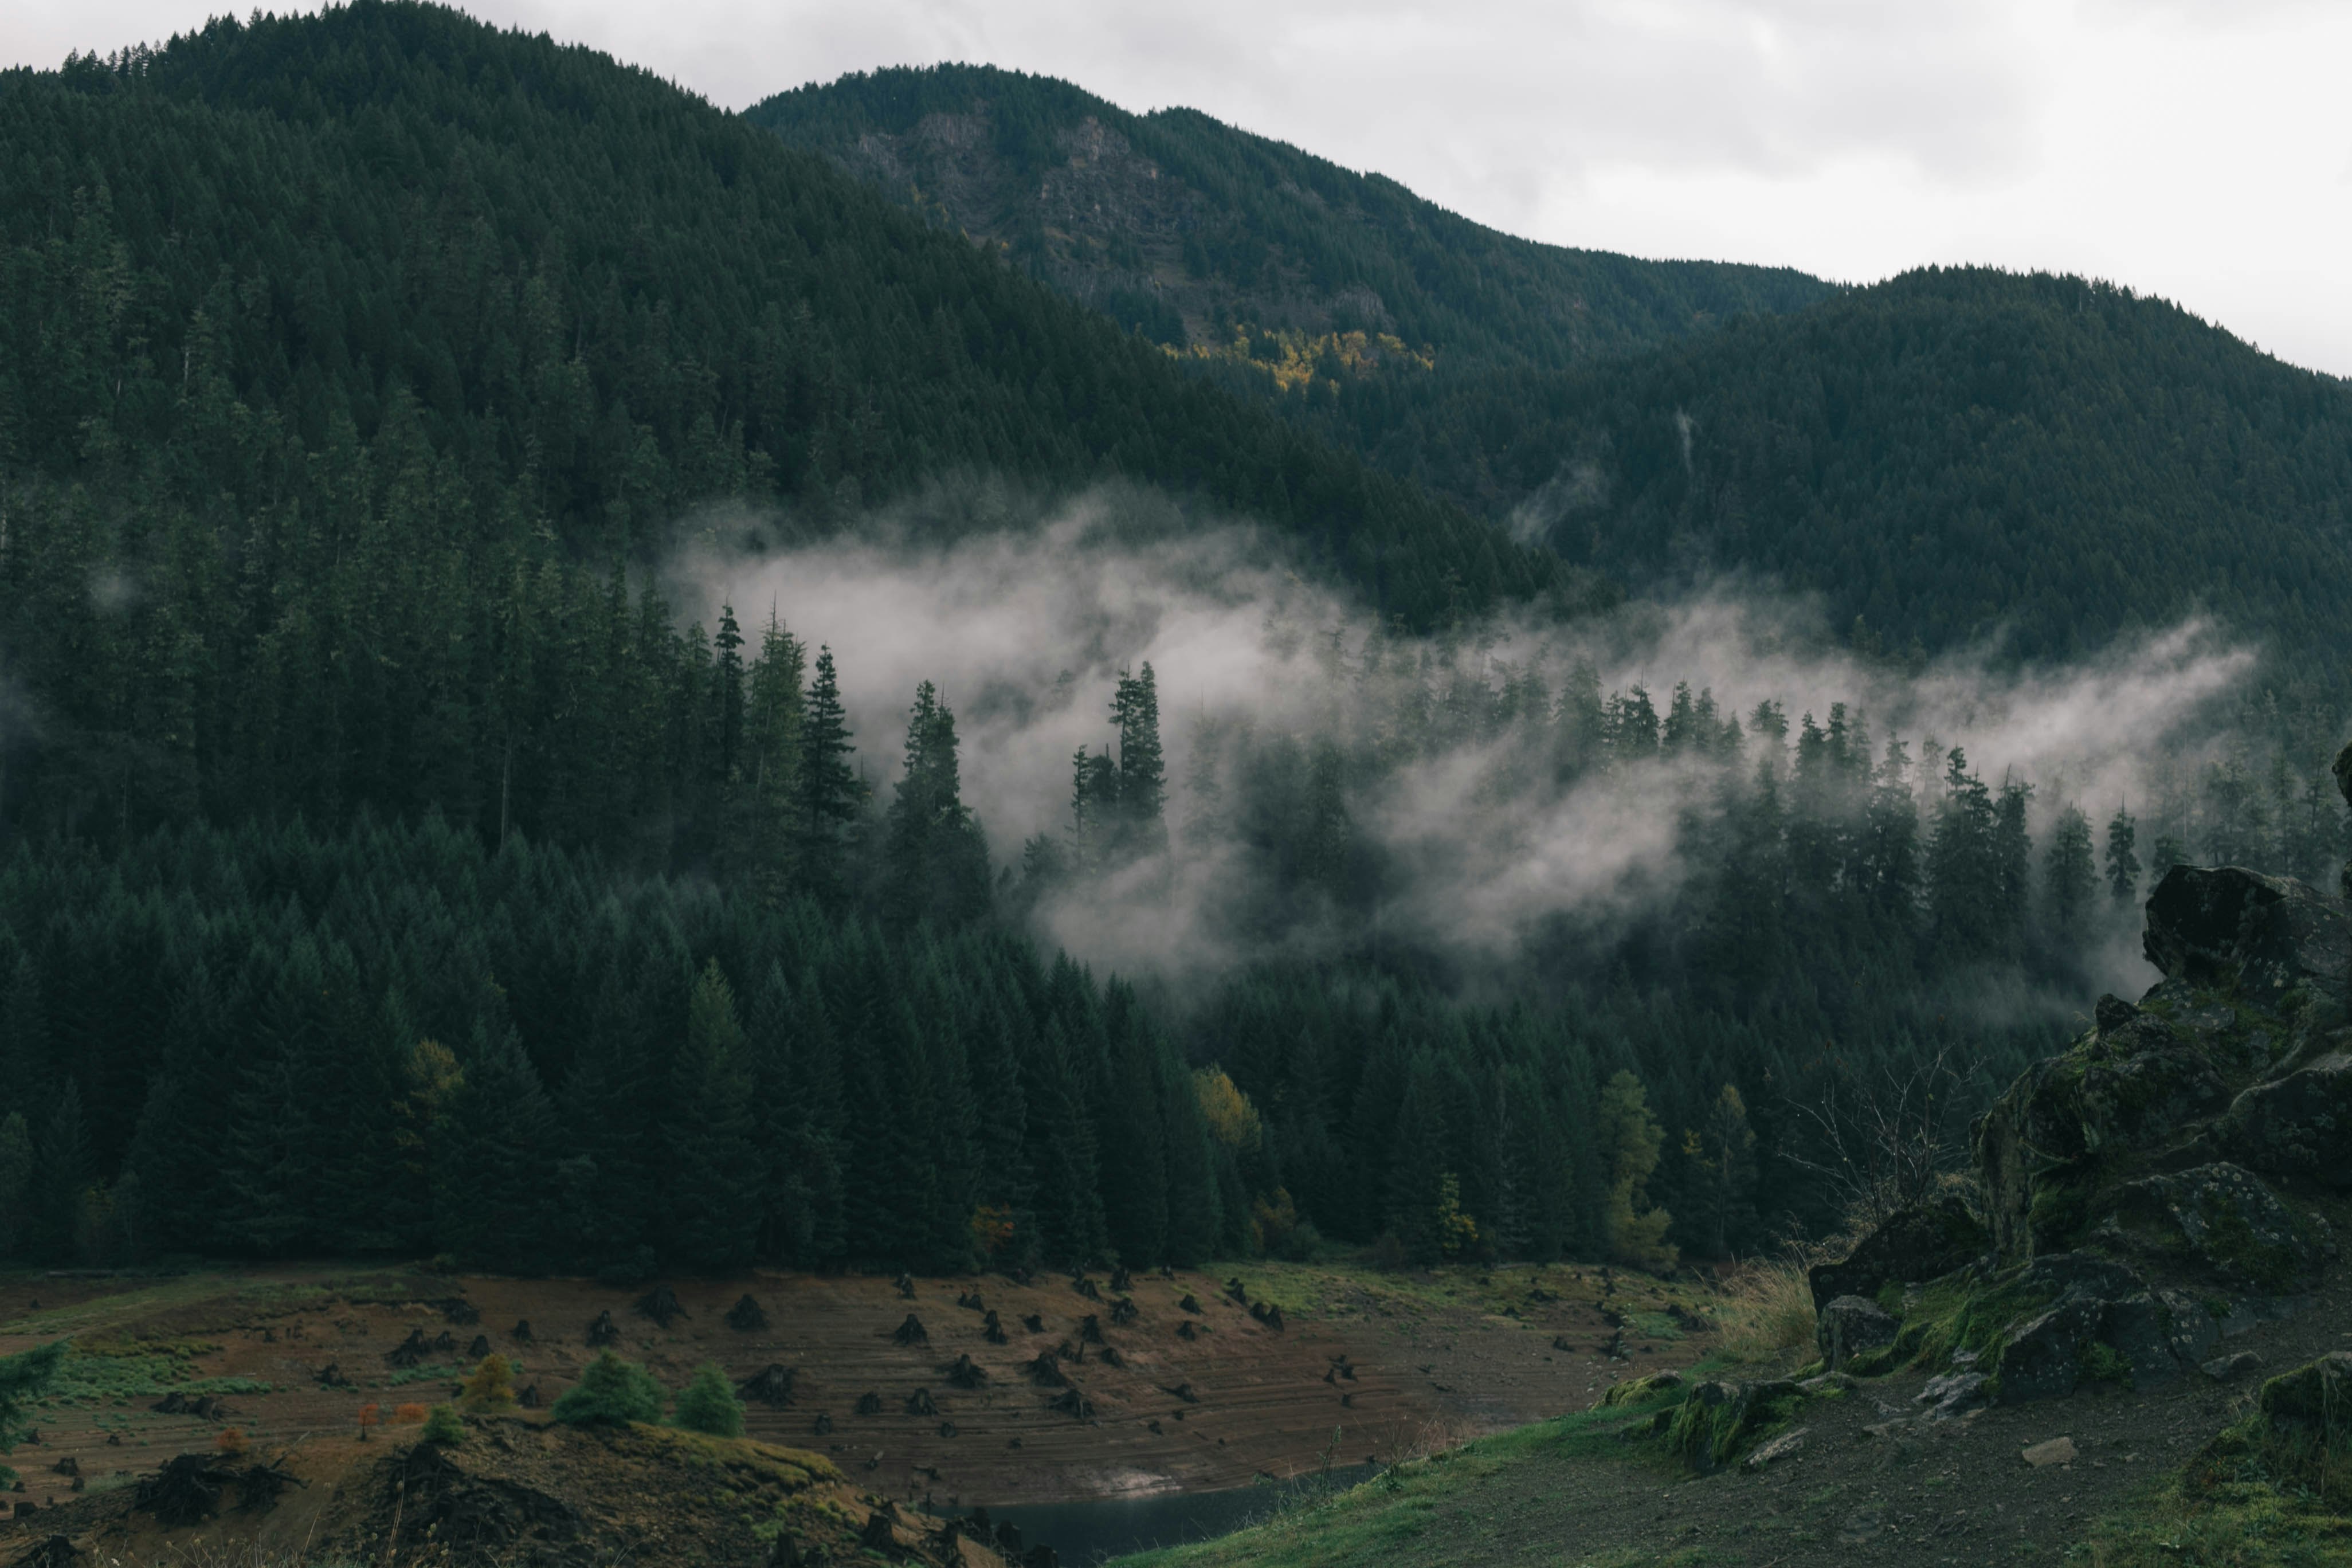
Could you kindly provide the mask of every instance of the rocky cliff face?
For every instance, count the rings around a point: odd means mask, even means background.
[[[2235,868],[2176,867],[2147,900],[2145,952],[2165,977],[2136,1003],[2110,995],[2098,1002],[2093,1027],[2065,1051],[2027,1071],[1975,1126],[1972,1150],[1983,1195],[1982,1227],[1956,1204],[1904,1212],[1814,1278],[1825,1359],[1862,1371],[1929,1363],[1969,1384],[1964,1397],[2014,1402],[2066,1394],[2088,1378],[2149,1384],[2228,1365],[2219,1342],[2240,1327],[2299,1311],[2336,1262],[2339,1230],[2352,1216],[2352,1018],[2345,998],[2352,931],[2341,903],[2304,884]],[[2352,746],[2338,772],[2352,800]]]

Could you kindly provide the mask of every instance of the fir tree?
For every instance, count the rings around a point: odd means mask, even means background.
[[[846,760],[852,750],[834,662],[829,647],[821,647],[806,698],[803,724],[798,800],[796,805],[795,861],[805,885],[819,898],[835,901],[844,895],[843,863],[845,836],[856,816],[859,793],[856,780]]]
[[[2135,852],[2137,837],[2137,821],[2121,804],[2106,827],[2105,859],[2111,899],[2120,907],[2135,902],[2141,865]]]

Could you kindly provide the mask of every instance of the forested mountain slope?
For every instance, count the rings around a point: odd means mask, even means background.
[[[1380,174],[1362,174],[1184,108],[1133,115],[1065,81],[984,66],[878,69],[780,94],[746,111],[750,120],[832,158],[888,194],[976,238],[996,242],[1018,264],[1154,340],[1302,372],[1386,361],[1391,373],[1414,380],[1431,368],[1556,367],[1668,341],[1731,317],[1792,310],[1833,294],[1833,286],[1791,269],[1701,262],[1661,262],[1528,242],[1458,217]]]
[[[1574,558],[1660,586],[1715,571],[1766,572],[1825,596],[1840,626],[1863,616],[1875,637],[1935,649],[1999,633],[2017,656],[2053,659],[2099,648],[2127,628],[2162,626],[2202,610],[2282,656],[2277,674],[2341,689],[2343,662],[2330,651],[2352,599],[2352,385],[2283,363],[2166,302],[2071,278],[1931,268],[1845,294],[1798,314],[1745,320],[1642,357],[1564,374],[1503,373],[1427,397],[1378,383],[1351,384],[1318,407],[1385,467],[1495,511],[1523,503],[1522,523]]]
[[[2302,665],[2289,684],[2340,686],[2311,659],[2352,602],[2345,497],[2352,492],[2352,387],[2280,363],[2166,302],[2071,278],[1936,268],[1845,291],[1789,270],[1643,260],[1522,242],[1454,216],[1399,187],[1179,109],[1133,116],[1066,83],[991,68],[880,70],[778,95],[747,115],[1006,253],[1043,279],[1395,474],[1634,584],[1666,588],[1715,573],[1758,574],[1824,596],[1842,628],[1864,617],[1864,644],[1937,650],[1992,636],[2022,658],[2061,658],[2202,611]]]
[[[1562,576],[1559,564],[1181,372],[1160,353],[765,133],[609,58],[483,26],[444,8],[370,1],[309,18],[215,23],[163,48],[0,78],[0,461],[8,488],[0,646],[40,728],[16,727],[2,811],[110,815],[131,827],[199,802],[338,813],[358,799],[538,827],[562,722],[604,727],[594,750],[663,749],[659,711],[617,711],[633,679],[664,680],[614,573],[650,555],[698,500],[781,500],[807,521],[971,471],[1052,489],[1122,475],[1257,518],[1410,620],[1535,593]]]

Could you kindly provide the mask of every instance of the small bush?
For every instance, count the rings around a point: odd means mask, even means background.
[[[583,1369],[580,1382],[555,1402],[551,1413],[554,1418],[568,1425],[621,1424],[659,1421],[665,1402],[661,1388],[642,1366],[624,1361],[604,1350]]]
[[[247,1443],[245,1434],[237,1427],[229,1427],[217,1432],[213,1440],[215,1448],[223,1455],[231,1457],[241,1456],[246,1450]]]
[[[503,1354],[492,1353],[485,1358],[462,1384],[459,1399],[467,1408],[477,1410],[499,1410],[512,1407],[516,1402],[512,1364]]]
[[[690,1384],[678,1394],[676,1410],[677,1425],[688,1430],[721,1437],[740,1437],[744,1430],[745,1406],[737,1397],[727,1375],[714,1363],[705,1362],[697,1371]]]
[[[392,1420],[394,1425],[413,1425],[421,1423],[426,1419],[426,1406],[418,1403],[408,1403],[396,1405]]]
[[[434,1406],[423,1425],[419,1440],[425,1443],[446,1446],[455,1446],[463,1442],[466,1435],[463,1424],[454,1406],[446,1404]]]

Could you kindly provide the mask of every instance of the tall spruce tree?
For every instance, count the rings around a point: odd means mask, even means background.
[[[852,750],[835,662],[828,647],[820,647],[803,718],[798,798],[795,804],[794,858],[803,883],[818,899],[837,903],[845,895],[845,837],[857,816],[859,787],[847,759]]]
[[[959,924],[985,913],[991,889],[985,839],[972,813],[961,803],[957,739],[953,717],[929,680],[919,685],[910,711],[902,776],[886,816],[882,898],[885,913],[898,923]]]
[[[2136,853],[2137,822],[2121,803],[2105,828],[2105,861],[2110,895],[2117,906],[2127,906],[2135,900],[2141,864]]]

